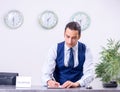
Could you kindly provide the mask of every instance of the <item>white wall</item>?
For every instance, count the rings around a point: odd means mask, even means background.
[[[120,8],[120,0],[0,0],[0,72],[17,72],[21,75],[30,76],[32,76],[32,85],[40,85],[40,80],[41,68],[43,64],[46,60],[46,56],[49,48],[54,44],[59,41],[65,40],[64,39],[63,34],[65,25],[69,22],[70,17],[75,13],[79,11],[82,11],[88,13],[91,18],[91,23],[90,27],[86,30],[82,32],[82,36],[81,41],[87,44],[88,44],[92,51],[94,58],[94,63],[99,62],[99,53],[101,49],[102,48],[100,47],[105,45],[107,40],[106,39],[110,38],[110,37],[115,39],[118,40],[120,39]],[[46,30],[41,27],[38,22],[38,16],[45,10],[51,10],[55,12],[58,16],[59,17],[59,21],[56,27],[50,30]],[[4,23],[4,17],[7,12],[13,9],[14,9],[18,10],[22,12],[24,16],[24,21],[23,25],[19,28],[14,30],[8,28]]]

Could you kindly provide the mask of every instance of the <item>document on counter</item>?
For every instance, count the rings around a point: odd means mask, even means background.
[[[46,88],[51,89],[64,89],[64,88],[60,86],[58,87],[49,87],[49,86]]]

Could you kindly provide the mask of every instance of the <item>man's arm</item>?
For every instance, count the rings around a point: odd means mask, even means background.
[[[92,53],[91,55],[90,49],[86,48],[86,54],[85,55],[86,57],[83,68],[83,75],[81,79],[76,82],[79,82],[80,86],[87,86],[88,85],[93,81],[94,77],[94,73],[92,72],[94,72],[93,68],[94,70],[93,65],[93,60]]]
[[[42,79],[43,85],[47,86],[49,83],[48,81],[51,80],[55,79],[53,77],[53,73],[55,69],[55,65],[56,65],[55,61],[57,53],[56,52],[57,46],[53,46],[55,47],[50,48],[50,51],[49,49],[47,60],[44,64],[42,70]],[[51,84],[51,83],[50,82],[50,84]]]

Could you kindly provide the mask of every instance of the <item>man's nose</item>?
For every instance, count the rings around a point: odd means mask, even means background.
[[[72,43],[72,39],[70,38],[69,37],[68,43],[71,44]]]

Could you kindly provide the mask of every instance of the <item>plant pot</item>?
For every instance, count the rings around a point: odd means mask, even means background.
[[[103,87],[106,88],[116,88],[118,85],[116,81],[111,81],[107,83],[103,83]]]

